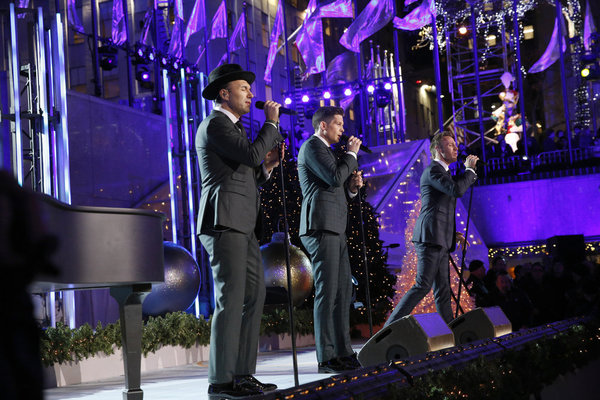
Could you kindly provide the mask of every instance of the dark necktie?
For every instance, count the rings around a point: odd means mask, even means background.
[[[242,120],[238,120],[235,124],[239,130],[243,135],[245,138],[246,136],[246,132],[244,127],[241,121]]]

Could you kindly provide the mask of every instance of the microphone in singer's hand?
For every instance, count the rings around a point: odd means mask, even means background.
[[[364,151],[366,153],[371,154],[372,152],[369,148],[361,144],[360,146],[360,150]],[[349,138],[348,136],[342,134],[340,138],[346,142],[347,142]]]
[[[476,162],[476,165],[477,167],[482,166],[488,166],[488,163],[483,161],[480,159],[479,158]],[[466,162],[466,157],[460,156],[458,157],[462,160],[460,161],[464,163]]]
[[[296,115],[297,113],[295,110],[281,106],[279,109],[279,114]],[[258,109],[264,109],[265,103],[264,101],[256,101],[255,103],[255,107]]]

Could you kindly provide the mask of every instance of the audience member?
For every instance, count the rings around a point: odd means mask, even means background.
[[[532,326],[532,313],[533,309],[530,301],[524,291],[519,288],[514,286],[512,280],[506,271],[498,271],[496,274],[496,280],[495,285],[486,301],[486,306],[499,306],[510,321],[511,322],[513,331]]]
[[[469,265],[469,270],[470,274],[467,282],[467,286],[471,285],[469,290],[470,296],[474,298],[476,307],[482,307],[486,306],[485,300],[489,294],[489,292],[483,281],[486,271],[483,262],[480,260],[472,260]]]

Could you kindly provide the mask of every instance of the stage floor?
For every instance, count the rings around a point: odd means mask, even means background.
[[[208,399],[207,391],[208,387],[208,363],[201,363],[177,367],[167,368],[142,375],[142,382],[141,387],[144,393],[144,400],[201,400]],[[44,390],[44,399],[49,400],[77,399],[98,400],[108,400],[121,399],[124,388],[124,376],[118,378],[57,388],[48,389]],[[275,383],[281,389],[286,389],[294,386],[293,360],[291,350],[281,350],[267,353],[259,353],[258,358],[256,378],[264,382]],[[297,354],[300,385],[326,378],[332,375],[317,373],[317,362],[314,346],[299,348]],[[358,352],[365,342],[353,343],[354,350]]]

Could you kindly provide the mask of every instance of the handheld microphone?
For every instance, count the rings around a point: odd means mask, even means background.
[[[478,159],[476,163],[476,167],[487,166],[488,166],[488,163],[483,161],[480,159]],[[466,160],[466,157],[462,156],[459,156],[460,162],[462,162],[464,164]]]
[[[279,109],[279,115],[283,114],[292,115],[296,115],[297,113],[295,110],[281,106]],[[264,109],[265,102],[263,101],[256,101],[255,103],[255,107],[258,109]]]
[[[371,154],[372,152],[369,148],[361,144],[360,146],[360,150],[364,151],[366,153]],[[349,137],[343,134],[341,135],[341,139],[345,141],[346,142],[348,141]]]

